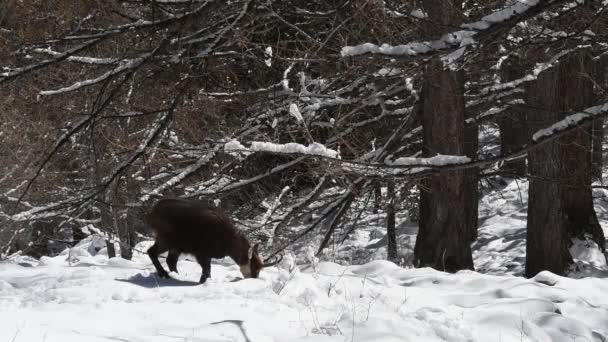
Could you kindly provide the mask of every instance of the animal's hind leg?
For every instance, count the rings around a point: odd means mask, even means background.
[[[169,249],[162,246],[157,240],[148,250],[147,252],[152,262],[156,269],[159,276],[159,277],[164,278],[169,278],[169,274],[167,272],[162,266],[159,261],[158,256],[163,253],[167,251]]]
[[[200,280],[201,284],[205,282],[210,276],[211,268],[211,258],[209,257],[197,255],[196,258],[199,264],[201,265],[202,269],[202,274]]]
[[[170,249],[168,255],[166,259],[167,264],[171,273],[172,272],[178,273],[177,267],[177,263],[179,258],[180,252],[176,250],[172,249]]]

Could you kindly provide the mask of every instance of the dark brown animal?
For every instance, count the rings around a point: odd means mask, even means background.
[[[169,252],[166,261],[170,271],[177,272],[177,263],[180,253],[193,254],[202,269],[200,283],[204,283],[211,274],[211,259],[229,257],[240,266],[241,272],[245,278],[257,278],[261,269],[272,264],[264,265],[263,260],[258,253],[258,244],[251,245],[246,237],[235,228],[231,220],[221,211],[204,202],[186,199],[161,199],[155,205],[147,217],[147,222],[156,236],[155,244],[148,249],[148,254],[160,277],[168,278],[169,274],[160,264],[158,257],[161,253]]]

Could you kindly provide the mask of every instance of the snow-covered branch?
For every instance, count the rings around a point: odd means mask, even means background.
[[[330,158],[338,158],[338,152],[334,150],[330,149],[319,143],[314,143],[307,146],[301,144],[295,143],[277,144],[269,142],[263,142],[255,141],[251,142],[251,147],[247,148],[238,141],[237,140],[233,140],[225,144],[224,149],[226,151],[251,152],[265,152],[285,154],[312,155],[310,156],[322,156]]]

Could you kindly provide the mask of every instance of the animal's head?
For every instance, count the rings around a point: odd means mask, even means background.
[[[246,264],[240,266],[241,273],[243,274],[244,278],[257,278],[261,269],[264,267],[263,258],[259,254],[258,250],[259,244],[257,243],[249,247],[247,255],[247,260],[248,260]]]
[[[265,263],[263,257],[259,253],[258,249],[259,247],[259,243],[257,243],[249,247],[247,255],[247,263],[240,266],[241,273],[243,274],[244,278],[257,278],[262,268],[267,267],[273,266],[277,264],[282,260],[283,256],[281,255],[273,261]]]

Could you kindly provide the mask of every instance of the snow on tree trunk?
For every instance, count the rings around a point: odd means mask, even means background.
[[[476,192],[471,191],[472,177],[466,174],[478,170],[439,171],[422,181],[420,195],[420,216],[419,229],[414,252],[416,267],[432,267],[439,270],[454,272],[464,269],[474,269],[470,244],[472,233],[470,228],[473,220],[473,210],[477,222],[477,207],[468,202],[477,199]],[[442,61],[435,59],[429,63],[425,72],[425,82],[422,97],[424,154],[428,157],[438,154],[455,155],[467,155],[466,142],[472,131],[465,133],[464,75],[462,71],[454,71],[445,66]],[[447,27],[457,25],[461,20],[461,1],[428,0],[420,3],[430,19],[423,29],[430,35],[440,36]],[[469,141],[469,152],[477,147],[476,138]]]
[[[605,245],[605,239],[594,210],[591,189],[591,124],[587,124],[529,153],[529,166],[530,178],[528,214],[526,276],[531,277],[544,270],[563,275],[572,263],[572,258],[568,249],[573,237],[583,238],[585,234],[590,234],[600,247]],[[537,110],[527,116],[531,133],[566,117],[564,112],[584,109],[593,103],[593,81],[589,79],[588,73],[591,69],[591,59],[583,52],[574,54],[561,62],[559,66],[541,73],[537,81],[530,84],[526,90],[526,103]]]

